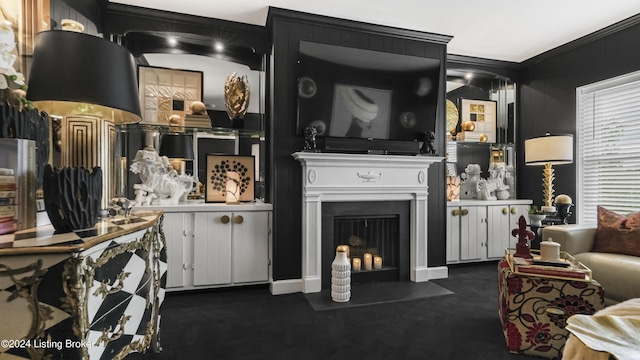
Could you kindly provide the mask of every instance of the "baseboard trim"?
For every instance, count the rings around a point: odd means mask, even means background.
[[[446,266],[440,266],[436,267],[429,267],[428,270],[428,276],[430,280],[437,279],[444,279],[448,278],[448,267]]]
[[[289,280],[276,280],[271,282],[270,289],[272,295],[278,295],[295,293],[302,292],[303,284],[301,279],[293,279]]]

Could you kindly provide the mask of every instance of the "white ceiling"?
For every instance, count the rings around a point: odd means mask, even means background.
[[[448,53],[509,61],[520,62],[634,15],[640,13],[640,0],[482,0],[324,0],[320,1],[302,0],[235,0],[231,1],[207,0],[109,0],[112,2],[221,19],[257,25],[265,25],[269,6],[359,21],[454,36],[448,46]]]

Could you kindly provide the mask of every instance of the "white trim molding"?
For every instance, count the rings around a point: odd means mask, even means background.
[[[447,273],[446,268],[428,268],[428,231],[427,227],[428,191],[427,174],[429,165],[443,161],[443,157],[328,153],[298,152],[291,155],[302,164],[303,187],[303,233],[302,256],[302,292],[307,293],[321,292],[321,274],[322,217],[322,203],[327,202],[376,201],[392,201],[405,200],[411,202],[410,257],[410,279],[415,282],[426,281],[430,279],[446,277]]]

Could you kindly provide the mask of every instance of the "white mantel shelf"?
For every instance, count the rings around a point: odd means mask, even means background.
[[[321,292],[321,278],[330,274],[321,274],[322,210],[322,202],[389,201],[411,201],[410,258],[410,280],[418,282],[436,278],[446,277],[446,268],[427,268],[427,245],[428,171],[429,165],[443,161],[444,157],[357,154],[297,152],[291,155],[302,164],[303,176],[303,228],[302,291],[306,293]]]

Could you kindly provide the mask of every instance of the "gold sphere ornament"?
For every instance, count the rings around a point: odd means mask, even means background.
[[[561,195],[556,196],[555,200],[555,204],[572,204],[572,198],[565,194],[561,194]]]
[[[196,115],[206,115],[206,107],[204,103],[200,101],[193,101],[190,106],[191,114]]]
[[[485,134],[481,134],[479,137],[479,141],[482,142],[487,142],[488,138],[489,137]]]
[[[471,121],[466,121],[462,123],[462,130],[465,131],[474,131],[475,129],[475,123]]]

